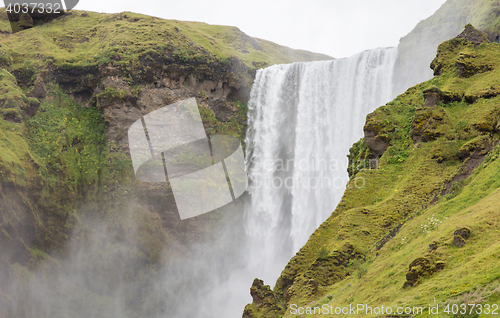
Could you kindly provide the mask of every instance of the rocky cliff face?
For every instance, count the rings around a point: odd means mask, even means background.
[[[468,25],[459,36],[441,44],[432,64],[436,77],[417,85],[366,117],[365,138],[352,146],[349,157],[352,161],[378,159],[378,166],[364,165],[364,169],[350,169],[351,181],[335,211],[311,236],[306,244],[289,262],[278,279],[272,293],[259,281],[254,282],[251,291],[254,301],[245,308],[244,317],[294,317],[326,308],[332,316],[336,309],[355,304],[367,304],[373,307],[426,307],[434,302],[444,309],[447,304],[496,304],[500,299],[499,284],[496,273],[500,265],[493,238],[499,234],[497,223],[500,219],[497,209],[489,204],[498,200],[499,148],[498,112],[500,73],[500,50],[498,44],[489,42],[486,34]],[[357,189],[353,184],[360,177],[366,186]]]
[[[57,17],[35,17],[35,22],[13,31],[4,9],[0,9],[0,304],[0,317],[32,317],[27,304],[35,304],[38,296],[20,282],[37,271],[35,286],[54,283],[54,271],[67,256],[79,249],[95,249],[84,254],[94,258],[88,267],[79,270],[85,278],[84,288],[72,287],[72,291],[83,301],[98,295],[105,297],[112,296],[125,277],[137,284],[126,297],[128,302],[124,306],[133,312],[139,308],[146,289],[153,282],[163,255],[183,255],[190,243],[203,241],[213,237],[225,216],[218,212],[181,222],[177,212],[171,189],[168,185],[140,182],[134,178],[128,150],[127,131],[131,124],[152,111],[171,103],[191,97],[196,97],[207,134],[229,134],[242,139],[246,129],[246,102],[256,69],[269,64],[330,58],[309,52],[291,50],[266,41],[250,38],[236,28],[212,26],[201,23],[169,21],[127,12],[113,15],[73,11]],[[106,256],[113,255],[121,261],[116,265]],[[107,316],[104,304],[99,315]],[[100,237],[104,231],[112,241]]]

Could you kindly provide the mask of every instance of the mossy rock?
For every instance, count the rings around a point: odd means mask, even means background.
[[[456,70],[455,65],[449,63],[450,60],[456,60],[459,51],[463,46],[466,40],[462,39],[456,39],[456,38],[444,42],[439,45],[437,50],[437,54],[435,58],[431,61],[430,68],[433,70],[434,76],[439,76],[445,73],[453,72]]]
[[[379,111],[375,111],[367,116],[365,124],[363,128],[364,134],[364,141],[366,145],[374,156],[379,157],[386,151],[391,141],[390,134],[394,129],[393,124],[389,121],[384,113]]]
[[[495,62],[490,59],[478,58],[477,50],[478,44],[490,42],[486,34],[474,28],[472,25],[468,24],[465,28],[464,32],[455,38],[440,44],[438,48],[438,54],[431,64],[435,76],[439,76],[445,73],[456,73],[459,78],[468,78],[480,73],[484,73],[490,71],[494,68]],[[450,64],[451,60],[455,64]]]
[[[423,91],[423,94],[425,102],[424,107],[433,107],[437,105],[437,104],[441,99],[442,91],[438,88],[435,86],[431,86],[431,87]]]
[[[466,243],[466,241],[470,238],[471,234],[471,230],[469,228],[465,227],[464,227],[457,230],[453,233],[454,238],[453,239],[454,245],[458,248],[459,248],[463,247]]]
[[[19,108],[4,108],[2,111],[3,118],[7,121],[13,122],[16,123],[20,123],[22,119],[22,114]]]
[[[443,270],[445,267],[445,263],[442,261],[434,261],[431,259],[426,257],[422,257],[416,259],[410,263],[408,272],[406,275],[406,281],[403,286],[403,288],[413,287],[417,285],[421,282],[423,278],[429,277],[433,275],[437,272]]]
[[[486,43],[490,42],[486,33],[479,30],[475,28],[472,24],[468,23],[464,28],[464,31],[455,38],[459,39],[463,38],[466,42],[470,42],[475,44]]]
[[[481,135],[469,141],[460,147],[458,156],[462,160],[472,156],[483,156],[489,152],[492,148],[493,144],[490,136],[486,135]]]
[[[26,13],[24,13],[20,15],[18,23],[18,29],[19,31],[24,30],[31,28],[33,28],[34,24],[32,17],[28,14]]]
[[[473,127],[479,131],[483,132],[494,133],[500,131],[500,107],[496,106],[486,109],[476,117],[472,123],[472,127]]]
[[[453,241],[456,247],[459,248],[463,247],[465,244],[466,243],[464,238],[458,235],[455,235]]]
[[[487,61],[484,63],[480,63],[477,58],[476,52],[469,52],[460,52],[457,59],[455,63],[458,73],[458,77],[463,78],[468,78],[476,74],[491,71],[493,68],[493,64],[491,61]]]
[[[446,161],[454,161],[454,160],[458,161],[459,155],[459,149],[461,142],[456,140],[446,140],[445,138],[441,138],[433,142],[432,147],[430,151],[430,156],[434,161],[435,159],[438,163],[442,163]]]

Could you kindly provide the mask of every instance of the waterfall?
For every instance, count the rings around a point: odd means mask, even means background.
[[[250,96],[246,161],[250,184],[249,191],[250,197],[245,209],[246,230],[250,246],[251,271],[268,283],[273,283],[290,258],[304,245],[311,234],[332,212],[340,200],[348,182],[347,167],[347,156],[350,146],[363,136],[363,127],[366,115],[392,99],[392,76],[398,48],[380,48],[361,52],[349,58],[326,61],[275,65],[258,71]]]

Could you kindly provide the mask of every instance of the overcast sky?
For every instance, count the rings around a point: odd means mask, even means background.
[[[327,54],[333,57],[346,57],[363,50],[377,47],[396,46],[400,38],[410,32],[417,23],[433,14],[446,0],[277,0],[255,0],[251,1],[229,0],[146,0],[142,1],[122,0],[80,0],[75,9],[114,13],[125,11],[131,11],[168,19],[207,22],[205,23],[236,26],[248,35],[272,41],[292,48],[308,50]]]

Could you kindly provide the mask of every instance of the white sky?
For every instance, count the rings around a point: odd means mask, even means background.
[[[122,0],[81,0],[74,9],[113,13],[125,11],[136,12],[168,19],[206,22],[212,24],[236,26],[248,35],[272,41],[292,48],[301,49],[327,54],[336,58],[349,56],[360,51],[377,47],[396,46],[400,38],[410,32],[418,22],[430,16],[443,4],[445,0],[290,0],[255,0],[251,1],[231,0],[146,0],[142,1]]]

